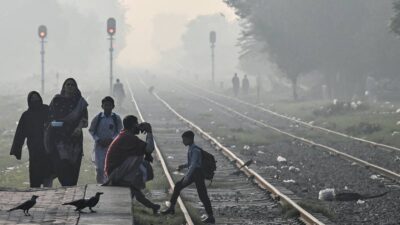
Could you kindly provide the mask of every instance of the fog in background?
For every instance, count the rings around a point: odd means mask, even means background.
[[[248,74],[253,84],[256,76],[263,76],[265,91],[277,94],[286,93],[288,98],[301,99],[326,97],[330,99],[337,98],[344,99],[363,98],[366,93],[372,93],[382,99],[398,98],[399,94],[400,42],[398,35],[400,28],[400,3],[396,9],[397,0],[340,0],[336,1],[310,0],[291,1],[287,0],[204,0],[200,1],[178,0],[161,1],[152,0],[5,0],[0,9],[0,23],[3,33],[0,39],[0,54],[2,83],[7,84],[0,91],[1,95],[17,92],[25,95],[30,89],[40,90],[40,47],[37,29],[43,23],[48,29],[46,48],[46,90],[57,88],[55,77],[58,72],[60,80],[72,76],[85,85],[95,78],[98,84],[106,85],[108,81],[109,59],[106,21],[110,16],[117,19],[117,29],[115,47],[115,78],[130,73],[150,72],[156,74],[177,74],[184,77],[196,77],[208,81],[211,77],[209,32],[214,29],[217,33],[217,41],[215,50],[216,82],[223,82],[228,89],[233,73]]]

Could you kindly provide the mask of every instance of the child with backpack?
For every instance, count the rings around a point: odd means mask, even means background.
[[[104,168],[104,164],[107,151],[108,147],[114,139],[119,133],[122,128],[122,122],[120,116],[112,112],[115,106],[113,98],[109,96],[102,99],[102,104],[103,112],[101,112],[95,117],[93,119],[90,126],[89,131],[95,141],[94,148],[92,156],[92,160],[95,164],[96,168],[96,179],[97,183],[102,184],[105,182]]]
[[[205,208],[208,217],[203,220],[204,223],[209,223],[214,224],[215,220],[212,209],[211,203],[207,193],[207,189],[205,183],[205,179],[212,179],[215,169],[215,161],[213,156],[203,150],[194,143],[194,133],[191,131],[187,131],[182,134],[182,141],[185,146],[188,146],[188,161],[186,164],[178,166],[178,171],[184,168],[188,168],[187,172],[183,178],[175,184],[175,187],[172,195],[170,201],[171,204],[169,208],[163,211],[162,214],[175,214],[175,207],[176,203],[181,191],[186,187],[195,182],[196,187],[199,197]],[[202,169],[208,164],[207,168]],[[206,155],[212,157],[203,157]],[[210,164],[210,158],[212,162]]]

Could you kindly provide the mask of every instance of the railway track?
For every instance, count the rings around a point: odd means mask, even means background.
[[[243,105],[249,106],[253,108],[277,117],[283,119],[287,120],[300,125],[311,129],[315,129],[329,134],[333,134],[338,136],[368,144],[374,147],[379,147],[382,149],[388,150],[396,152],[400,152],[400,148],[393,146],[372,141],[357,137],[333,130],[319,126],[314,125],[300,120],[301,119],[295,119],[292,117],[279,113],[267,108],[254,104],[244,101],[240,99],[225,95],[206,89],[201,88],[198,86],[185,82],[184,83],[201,90],[212,95],[221,97],[225,99],[239,103]]]
[[[186,154],[185,147],[181,144],[180,135],[185,129],[193,129],[201,138],[197,137],[196,142],[205,149],[214,154],[218,162],[218,166],[216,176],[212,184],[208,189],[209,194],[212,202],[214,211],[218,224],[300,224],[304,223],[311,224],[325,224],[297,205],[294,201],[267,182],[264,178],[248,167],[244,167],[240,173],[238,167],[244,164],[244,161],[239,158],[233,153],[223,146],[214,138],[203,131],[194,124],[181,116],[159,96],[155,94],[156,99],[143,87],[137,84],[134,86],[135,94],[133,92],[129,82],[127,84],[131,94],[133,104],[139,113],[139,117],[143,120],[149,121],[152,125],[155,138],[158,145],[156,151],[172,189],[173,185],[173,178],[178,179],[183,175],[175,171],[171,170],[186,160]],[[183,201],[179,202],[188,224],[193,223],[192,217],[198,217],[195,212],[202,211],[202,208],[195,193],[195,189],[191,188],[183,192]],[[294,218],[284,218],[278,203],[274,198],[279,198],[296,209],[300,215],[300,219]],[[197,209],[194,212],[185,208]]]
[[[245,102],[245,101],[204,89],[192,84],[183,83],[192,87],[191,92],[199,97],[199,91],[204,100],[223,107],[229,108],[227,110],[245,119],[244,116],[265,124],[258,124],[270,129],[279,128],[276,132],[290,136],[297,140],[316,147],[315,142],[321,148],[332,152],[332,154],[337,154],[351,161],[372,169],[385,176],[393,180],[399,181],[400,167],[400,157],[399,148],[392,146],[374,142],[359,138],[307,123],[275,112],[257,105]],[[305,138],[303,136],[310,136]]]
[[[383,198],[371,200],[361,207],[376,213],[376,215],[369,215],[366,211],[361,213],[357,210],[363,202],[340,203],[336,202],[327,203],[327,208],[335,213],[339,217],[333,220],[340,224],[367,224],[362,220],[371,220],[383,224],[393,224],[381,221],[397,221],[399,218],[393,214],[399,207],[398,202],[400,198],[398,190],[400,186],[392,179],[384,179],[372,171],[356,165],[354,162],[334,157],[337,153],[332,153],[318,150],[315,142],[305,144],[303,138],[295,140],[293,136],[283,135],[286,139],[279,138],[271,143],[257,144],[248,143],[247,150],[242,150],[246,145],[241,145],[230,139],[238,129],[253,134],[268,133],[274,133],[267,130],[256,121],[249,122],[244,116],[250,116],[246,113],[236,114],[229,112],[225,108],[204,99],[198,98],[176,87],[174,83],[163,80],[146,81],[156,86],[156,90],[170,105],[190,120],[195,122],[203,129],[217,137],[226,146],[231,146],[238,156],[256,158],[258,163],[252,167],[262,176],[287,188],[303,199],[316,199],[319,191],[325,188],[334,188],[339,191],[365,193],[369,194],[390,191],[388,195]],[[288,159],[286,166],[276,162],[277,156],[284,156]],[[290,167],[300,169],[300,172],[287,171]],[[354,219],[354,213],[357,213],[360,218]]]
[[[313,148],[317,148],[328,151],[333,154],[337,155],[345,159],[363,166],[376,172],[386,177],[395,181],[400,182],[400,174],[396,172],[377,165],[369,162],[360,158],[324,144],[321,144],[310,139],[299,136],[275,127],[263,121],[256,119],[238,111],[226,105],[212,99],[192,92],[185,88],[180,87],[186,92],[193,96],[204,100],[224,109],[225,110],[247,121],[255,124],[260,127],[270,129],[277,133],[285,135],[309,145],[309,146]]]

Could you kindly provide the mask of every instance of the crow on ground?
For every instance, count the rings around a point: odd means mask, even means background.
[[[33,195],[30,200],[26,201],[18,206],[13,208],[7,211],[9,212],[20,209],[21,211],[22,209],[25,215],[26,216],[30,216],[29,211],[36,203],[36,199],[40,196],[34,195]]]
[[[75,211],[77,211],[80,213],[84,208],[89,207],[89,208],[91,212],[95,212],[92,208],[96,206],[99,201],[100,197],[103,193],[101,192],[97,192],[95,196],[94,196],[89,199],[81,199],[66,203],[61,204],[64,205],[71,205],[76,207]]]

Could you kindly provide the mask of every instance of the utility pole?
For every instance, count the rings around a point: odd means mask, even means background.
[[[45,52],[44,46],[46,35],[47,37],[47,27],[44,25],[40,25],[38,29],[38,34],[41,40],[41,52],[40,50],[41,58],[41,94],[44,95],[45,91],[45,68],[44,70],[45,58],[44,60]]]
[[[57,71],[56,76],[56,89],[59,88],[59,74]]]
[[[216,33],[215,31],[211,31],[209,35],[209,38],[211,50],[211,70],[212,82],[214,85],[215,81],[215,60],[214,51],[216,39]]]
[[[113,35],[115,34],[116,30],[116,22],[114,18],[109,18],[107,21],[107,33],[109,34],[110,46],[109,50],[110,52],[110,78],[109,76],[110,82],[110,95],[114,94],[113,93],[113,55],[113,39],[114,41]]]

